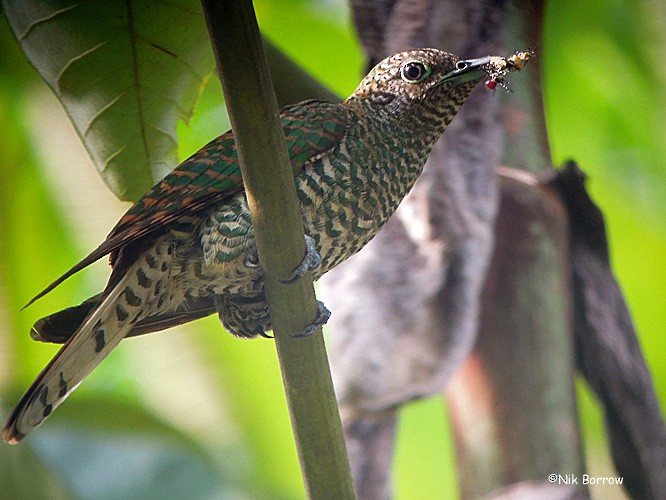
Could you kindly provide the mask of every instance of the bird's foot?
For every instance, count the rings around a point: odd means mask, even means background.
[[[293,271],[291,276],[284,280],[280,279],[280,282],[284,284],[293,284],[305,275],[306,272],[315,269],[320,265],[322,260],[320,255],[316,249],[314,239],[307,235],[305,235],[306,253],[298,267]]]
[[[298,338],[306,337],[311,335],[319,328],[325,325],[330,317],[331,313],[325,306],[322,301],[317,301],[318,309],[318,315],[314,322],[306,327],[304,330],[299,333],[290,335],[291,337]]]

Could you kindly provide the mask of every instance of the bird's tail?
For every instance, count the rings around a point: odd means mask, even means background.
[[[134,324],[130,332],[126,333],[125,338],[156,332],[202,318],[217,312],[213,296],[206,296],[188,297],[175,307],[173,311],[156,313],[145,317]],[[100,294],[88,299],[80,304],[51,314],[37,321],[33,326],[30,333],[35,341],[63,344],[67,342],[78,330],[82,323],[99,303]]]
[[[135,272],[127,272],[108,293],[103,296],[99,304],[82,323],[75,334],[70,338],[32,384],[23,396],[9,418],[2,432],[2,439],[11,444],[17,443],[30,432],[39,426],[68,396],[81,382],[118,344],[127,334],[144,313],[141,297],[137,297],[137,291],[142,289],[137,282],[139,269],[135,268]]]

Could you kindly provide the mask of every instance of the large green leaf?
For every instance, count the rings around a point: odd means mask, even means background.
[[[118,197],[129,200],[136,199],[177,164],[177,120],[190,118],[198,95],[214,65],[199,3],[195,0],[171,0],[167,2],[144,0],[115,1],[33,0],[3,0],[2,5],[11,27],[28,58],[62,102],[105,182]]]

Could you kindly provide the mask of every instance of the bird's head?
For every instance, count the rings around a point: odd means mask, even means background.
[[[435,49],[418,49],[399,53],[385,59],[375,66],[359,85],[348,101],[365,101],[370,104],[391,109],[404,104],[450,99],[454,104],[461,104],[477,83],[486,77],[491,70],[489,66],[493,58],[487,57],[477,59],[463,60],[454,55]]]

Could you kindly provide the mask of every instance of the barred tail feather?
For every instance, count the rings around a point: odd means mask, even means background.
[[[78,330],[83,321],[98,304],[100,295],[90,298],[79,305],[62,310],[40,319],[33,325],[30,334],[35,341],[63,344],[69,340]],[[173,312],[160,312],[146,317],[134,324],[132,329],[125,338],[153,333],[217,313],[213,295],[203,297],[187,297]]]
[[[83,323],[40,374],[23,396],[12,413],[2,432],[3,440],[11,444],[17,443],[30,432],[39,426],[69,395],[94,368],[111,352],[133,327],[141,311],[128,285],[137,273],[127,272]],[[123,314],[118,313],[118,307],[122,308]]]

